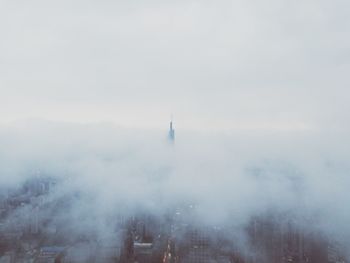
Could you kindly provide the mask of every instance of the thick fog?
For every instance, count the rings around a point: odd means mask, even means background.
[[[50,218],[57,225],[63,224],[70,231],[68,237],[74,233],[81,234],[107,235],[118,216],[126,217],[141,213],[146,213],[161,218],[182,204],[190,204],[194,206],[190,221],[205,225],[228,227],[236,234],[248,224],[252,217],[268,213],[283,213],[294,219],[310,231],[319,231],[342,242],[350,242],[350,232],[348,226],[350,215],[347,202],[350,198],[348,188],[350,170],[348,156],[349,141],[344,134],[304,132],[226,133],[216,134],[178,131],[175,144],[170,143],[166,138],[167,131],[128,129],[106,124],[94,124],[84,125],[38,121],[15,124],[1,128],[0,141],[1,146],[0,157],[1,188],[3,193],[10,193],[32,178],[47,177],[54,178],[57,183],[42,202],[51,204],[60,199],[64,206],[41,209],[42,217]],[[16,218],[9,221],[25,224],[29,212],[25,206],[19,208],[10,215]]]
[[[300,228],[319,233],[350,248],[350,212],[348,208],[350,179],[349,130],[349,52],[350,2],[346,0],[314,0],[304,1],[270,0],[186,0],[142,1],[76,0],[46,1],[0,0],[0,200],[13,200],[15,209],[7,214],[0,227],[8,229],[45,221],[46,233],[60,230],[65,238],[79,239],[82,235],[97,239],[109,238],[117,220],[144,213],[162,220],[182,207],[191,207],[191,212],[180,213],[183,221],[226,229],[227,236],[244,245],[244,231],[253,217],[264,215],[276,215],[293,220]],[[44,196],[32,198],[27,186],[36,179],[50,181],[50,191]],[[168,120],[173,113],[176,132],[176,143],[170,143],[167,137]],[[26,197],[31,202],[22,202]]]

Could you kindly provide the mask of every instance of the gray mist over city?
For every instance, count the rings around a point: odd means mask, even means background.
[[[0,0],[0,263],[96,263],[101,262],[138,263],[344,263],[350,260],[350,210],[347,203],[350,199],[350,142],[348,73],[350,64],[349,3],[341,0],[327,1],[244,0],[194,1],[153,0],[147,1],[44,1]]]

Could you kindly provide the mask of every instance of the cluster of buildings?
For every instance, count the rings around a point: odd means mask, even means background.
[[[81,237],[73,239],[67,233],[62,237],[61,230],[58,226],[50,225],[50,219],[42,217],[42,209],[48,209],[45,197],[56,182],[50,178],[40,177],[30,180],[19,190],[12,192],[2,193],[0,204],[0,263],[90,263],[106,262],[125,263],[256,263],[260,262],[273,263],[346,263],[346,248],[318,233],[313,232],[301,227],[299,223],[290,216],[282,215],[267,215],[254,217],[241,230],[241,236],[234,236],[234,226],[213,226],[198,224],[192,217],[196,209],[196,205],[184,204],[171,210],[165,215],[160,216],[144,213],[124,218],[116,218],[114,226],[110,228],[110,233],[102,238]]]
[[[236,229],[234,225],[217,226],[200,224],[194,217],[196,209],[196,204],[182,204],[169,210],[166,214],[156,215],[145,212],[125,217],[114,218],[107,234],[98,237],[91,235],[73,236],[68,232],[64,230],[65,225],[55,225],[48,211],[52,211],[53,207],[59,207],[59,202],[49,202],[46,198],[58,182],[54,178],[38,175],[29,180],[19,188],[12,190],[0,190],[0,263],[143,263],[343,263],[347,262],[346,251],[340,244],[318,233],[307,230],[296,219],[289,215],[273,214],[256,216],[240,228],[240,234],[234,234]],[[170,122],[169,140],[174,144],[175,134],[172,122]]]

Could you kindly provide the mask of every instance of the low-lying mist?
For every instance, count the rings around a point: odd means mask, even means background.
[[[249,131],[214,133],[177,131],[174,145],[167,140],[167,130],[159,131],[123,128],[108,124],[82,124],[43,122],[26,122],[0,128],[0,187],[3,195],[9,195],[33,179],[47,177],[55,182],[47,197],[41,201],[47,208],[39,213],[40,218],[49,218],[57,227],[64,226],[65,236],[82,234],[103,237],[110,233],[109,228],[115,218],[132,216],[138,213],[145,213],[161,218],[171,210],[184,203],[193,205],[193,214],[187,219],[203,225],[230,226],[237,234],[253,217],[268,213],[284,214],[294,218],[301,227],[320,232],[346,245],[350,245],[350,211],[347,203],[350,199],[349,154],[350,141],[345,133],[308,131],[299,132]],[[25,204],[9,215],[8,227],[28,223],[28,216],[35,205]]]

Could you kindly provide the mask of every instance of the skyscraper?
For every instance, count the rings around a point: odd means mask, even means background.
[[[171,142],[174,142],[175,140],[175,130],[173,128],[173,122],[171,119],[170,124],[168,137]]]

